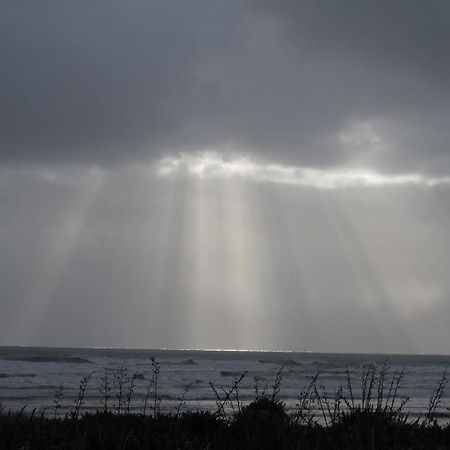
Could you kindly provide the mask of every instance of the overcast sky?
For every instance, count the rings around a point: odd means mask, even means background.
[[[450,57],[450,4],[446,1],[255,1],[79,1],[3,1],[0,5],[0,345],[80,345],[448,353],[450,305]]]

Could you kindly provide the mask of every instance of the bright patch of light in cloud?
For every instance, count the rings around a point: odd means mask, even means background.
[[[384,174],[365,169],[321,169],[256,162],[246,157],[228,157],[216,152],[205,152],[191,154],[183,153],[175,157],[167,157],[159,161],[157,169],[160,176],[167,176],[181,174],[202,178],[237,177],[254,181],[296,185],[324,189],[331,189],[351,187],[373,187],[414,185],[428,187],[432,187],[437,185],[450,184],[450,176],[440,177],[432,177],[417,173],[397,174]]]

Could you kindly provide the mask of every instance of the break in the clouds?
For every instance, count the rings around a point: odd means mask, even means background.
[[[270,164],[259,164],[246,158],[227,158],[214,152],[192,154],[182,154],[177,157],[168,157],[161,160],[158,165],[158,174],[162,176],[168,176],[181,174],[203,178],[230,177],[238,177],[246,180],[295,185],[323,189],[329,189],[355,187],[406,186],[411,185],[429,187],[450,184],[450,176],[442,177],[425,176],[417,174],[385,175],[366,170],[349,169],[339,170],[329,170]]]
[[[357,165],[384,172],[445,174],[450,171],[448,123],[450,119],[449,4],[444,1],[377,1],[324,2],[320,1],[194,1],[150,2],[135,0],[125,3],[115,1],[47,2],[2,2],[0,18],[0,148],[2,163],[68,163],[106,165],[164,157],[167,153],[230,148],[276,163],[317,168]]]

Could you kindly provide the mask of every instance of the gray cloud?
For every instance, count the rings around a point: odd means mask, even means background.
[[[1,5],[0,146],[2,161],[11,163],[66,162],[101,165],[157,157],[169,153],[209,148],[250,153],[273,161],[317,167],[350,164],[356,161],[384,171],[412,171],[445,172],[449,170],[448,141],[450,64],[447,57],[450,39],[449,8],[447,2],[339,2],[294,1],[272,2],[147,2],[135,0],[125,4],[121,2],[48,2],[45,9],[33,2],[5,2]],[[376,139],[386,141],[387,151],[365,158],[366,147],[341,142],[339,135],[368,122]]]
[[[284,0],[280,2],[261,1],[253,4],[264,7],[268,13],[277,15],[286,26],[284,30],[296,45],[306,49],[310,55],[327,56],[342,63],[358,64],[358,59],[377,71],[381,69],[391,72],[405,69],[411,72],[417,72],[447,85],[450,63],[444,56],[447,50],[450,33],[448,26],[448,18],[449,6],[447,1],[433,0],[425,5],[419,0],[414,0],[406,2],[383,0],[376,2],[362,2],[355,0],[345,0],[339,3],[309,0],[298,2],[294,0]]]

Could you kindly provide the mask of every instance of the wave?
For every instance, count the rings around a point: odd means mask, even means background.
[[[221,377],[230,377],[239,378],[243,376],[248,379],[249,378],[257,378],[259,382],[260,381],[264,381],[267,380],[267,372],[264,372],[264,376],[258,371],[243,371],[235,370],[237,371],[229,370],[222,370],[219,372]],[[273,374],[273,377],[275,377],[275,374]]]
[[[5,385],[0,388],[0,391],[34,391],[38,392],[42,390],[56,390],[60,388],[62,386],[52,385],[42,385],[20,386],[9,386]],[[69,391],[69,387],[65,390]],[[2,398],[4,398],[3,395]]]
[[[161,364],[168,365],[195,365],[199,364],[193,360],[195,359],[190,358],[180,361],[162,361]]]
[[[262,364],[272,364],[280,366],[303,366],[303,363],[300,362],[295,360],[269,359],[261,359],[258,361]]]
[[[10,361],[15,361],[34,362],[38,363],[45,362],[66,363],[79,364],[83,364],[87,363],[89,364],[93,364],[93,362],[87,359],[80,357],[70,357],[48,356],[31,356],[29,357],[8,357],[7,360]]]
[[[0,373],[0,378],[21,378],[34,377],[37,375],[33,373]]]
[[[239,377],[244,373],[241,371],[232,371],[223,370],[219,372],[222,377]]]

